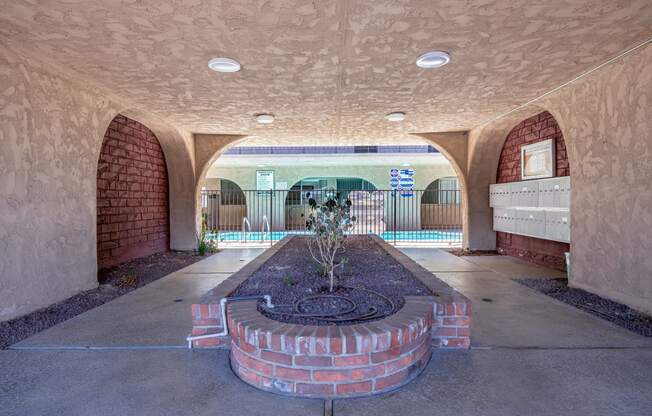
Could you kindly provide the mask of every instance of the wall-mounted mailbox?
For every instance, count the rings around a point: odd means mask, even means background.
[[[537,207],[538,203],[539,195],[538,196],[539,185],[537,181],[529,181],[527,182],[516,182],[510,184],[510,191],[511,197],[510,206],[523,207]]]
[[[494,229],[497,231],[512,233],[516,232],[516,224],[515,211],[512,209],[495,208],[494,211]]]
[[[541,207],[566,208],[570,207],[570,177],[560,177],[558,178],[553,178],[542,180],[539,185],[539,198],[538,205]]]
[[[536,209],[525,209],[520,208],[516,209],[516,234],[527,235],[541,238],[545,238],[545,211]]]
[[[556,211],[550,211],[546,212],[546,217],[545,238],[551,240],[565,242],[570,242],[570,224],[571,220],[569,211],[563,210]]]
[[[503,207],[510,206],[511,197],[509,184],[496,184],[490,186],[490,207]]]
[[[490,206],[494,208],[494,230],[530,236],[545,239],[564,242],[570,242],[570,177],[556,177],[543,179],[490,185],[489,196]]]

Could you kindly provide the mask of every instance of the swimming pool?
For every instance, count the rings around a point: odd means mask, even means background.
[[[387,241],[391,242],[395,241],[400,242],[462,242],[462,232],[459,230],[419,230],[417,231],[386,231],[380,234],[380,237]],[[252,232],[248,232],[244,233],[236,231],[227,231],[218,233],[208,233],[207,238],[213,240],[217,240],[221,242],[243,242],[270,241],[270,233]],[[306,234],[306,232],[298,231],[275,231],[271,233],[271,241],[278,241],[289,234],[296,235]]]

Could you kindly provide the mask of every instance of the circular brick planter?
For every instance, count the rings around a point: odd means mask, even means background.
[[[231,365],[234,371],[243,381],[260,389],[276,393],[294,396],[322,398],[349,398],[387,392],[408,383],[419,375],[430,359],[432,342],[431,331],[433,320],[433,297],[410,296],[405,298],[405,306],[395,314],[378,321],[354,325],[308,326],[281,323],[265,317],[257,311],[256,301],[233,302],[227,306],[228,327],[231,335]]]

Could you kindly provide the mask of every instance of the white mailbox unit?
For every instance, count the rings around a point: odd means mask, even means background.
[[[570,177],[557,177],[551,178],[490,185],[490,206],[494,208],[493,223],[494,230],[504,232],[569,243],[570,239]]]

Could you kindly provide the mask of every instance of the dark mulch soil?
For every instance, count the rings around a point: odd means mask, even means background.
[[[583,290],[569,287],[567,279],[563,278],[559,279],[537,278],[516,278],[512,280],[517,282],[563,302],[571,305],[597,316],[607,320],[617,325],[644,336],[648,337],[652,337],[652,317],[635,310],[627,306],[614,301],[609,300]]]
[[[497,256],[501,254],[495,250],[479,250],[457,249],[449,249],[447,251],[454,255],[459,257],[466,256]]]
[[[194,253],[172,251],[152,255],[130,261],[114,267],[99,270],[98,277],[100,284],[98,288],[82,292],[65,300],[12,320],[0,322],[0,349],[5,349],[9,346],[57,324],[112,300],[189,265],[205,258]]]
[[[349,236],[345,241],[344,250],[338,258],[346,260],[343,269],[338,269],[338,287],[334,294],[344,296],[355,303],[357,309],[343,316],[346,320],[337,324],[358,324],[360,320],[349,320],[354,316],[367,313],[374,307],[380,315],[388,315],[400,309],[404,303],[404,295],[429,296],[432,292],[372,239],[366,236]],[[328,294],[328,279],[320,274],[318,265],[310,255],[308,248],[308,237],[296,236],[267,261],[249,278],[238,287],[231,295],[259,295],[270,294],[276,311],[289,311],[296,301],[319,294]],[[303,303],[302,313],[333,313],[353,307],[349,301],[336,297],[329,297],[324,298],[308,299]],[[269,318],[288,323],[319,325],[329,325],[334,323],[317,319],[270,312],[260,303],[259,311]],[[368,290],[379,292],[381,296]],[[390,298],[391,303],[382,297]]]

